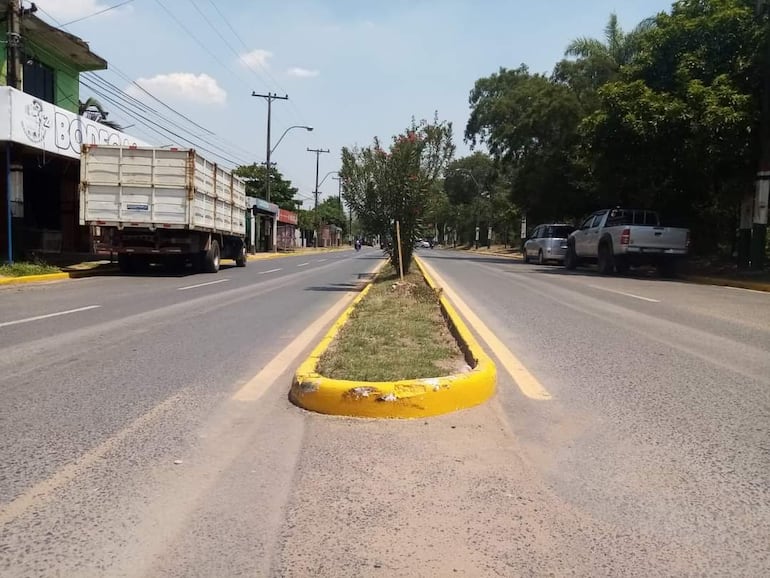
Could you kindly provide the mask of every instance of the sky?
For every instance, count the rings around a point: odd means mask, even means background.
[[[321,200],[337,193],[337,183],[328,172],[339,170],[341,147],[367,146],[375,135],[386,141],[409,126],[412,117],[452,121],[458,157],[470,152],[462,137],[469,114],[468,96],[476,81],[499,70],[527,64],[532,71],[549,73],[572,39],[585,36],[600,38],[610,13],[615,12],[623,28],[630,29],[643,19],[670,8],[671,0],[286,0],[280,3],[251,0],[36,0],[37,16],[87,41],[91,50],[109,62],[109,70],[82,76],[80,100],[94,95],[129,134],[149,144],[191,146],[179,137],[192,140],[202,155],[216,162],[238,164],[265,161],[267,108],[265,99],[252,96],[252,92],[288,95],[289,99],[272,101],[272,162],[299,190],[299,197],[309,209],[314,188],[316,156],[306,148],[330,149],[320,156]],[[138,115],[131,107],[131,97],[149,103],[159,115]],[[142,119],[157,131],[159,124],[179,135],[159,134],[141,123]],[[283,132],[295,125],[313,126],[314,130],[290,129],[276,147]],[[132,83],[137,82],[152,98]]]

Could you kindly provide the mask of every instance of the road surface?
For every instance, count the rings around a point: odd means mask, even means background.
[[[768,575],[770,566],[770,294],[639,278],[610,278],[440,250],[419,252],[478,320],[474,326],[482,339],[497,337],[498,393],[489,404],[456,414],[405,423],[309,415],[286,400],[292,372],[378,260],[379,251],[362,250],[275,259],[210,275],[93,278],[0,290],[0,576],[284,576]]]

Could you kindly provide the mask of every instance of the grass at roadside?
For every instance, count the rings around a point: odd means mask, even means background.
[[[406,275],[404,284],[398,283],[398,276],[389,265],[384,268],[368,294],[357,306],[347,323],[321,359],[318,368],[320,374],[328,378],[362,381],[390,381],[444,376],[460,372],[465,368],[465,359],[442,314],[437,296],[427,285],[416,266]]]
[[[4,263],[0,265],[0,276],[11,277],[15,277],[46,274],[56,273],[60,272],[60,268],[43,263],[16,262],[12,264]]]

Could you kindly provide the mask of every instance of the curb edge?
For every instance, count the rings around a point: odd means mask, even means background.
[[[372,279],[341,315],[296,371],[289,395],[290,400],[296,405],[304,409],[323,414],[375,418],[418,418],[445,414],[482,404],[494,394],[496,383],[496,368],[494,362],[482,349],[464,322],[422,266],[419,258],[415,256],[415,262],[429,286],[439,294],[440,305],[449,325],[468,361],[475,362],[470,372],[439,377],[385,382],[366,382],[332,379],[321,376],[317,371],[318,362],[349,318],[357,305],[371,289]]]

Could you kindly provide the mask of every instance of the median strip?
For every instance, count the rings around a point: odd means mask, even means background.
[[[289,398],[298,406],[320,413],[362,417],[399,418],[417,418],[447,413],[481,404],[494,393],[496,374],[494,363],[481,349],[473,336],[443,294],[418,264],[417,269],[401,283],[390,268],[366,286],[296,372]]]

